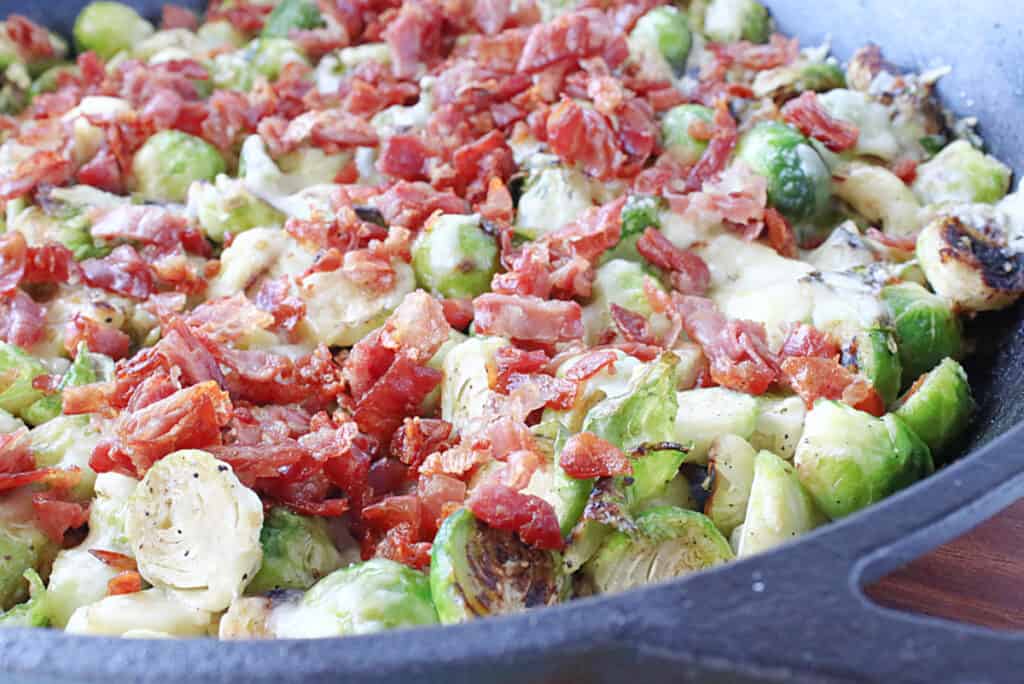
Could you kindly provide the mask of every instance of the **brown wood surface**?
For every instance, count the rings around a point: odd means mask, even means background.
[[[1024,499],[970,532],[899,569],[865,590],[878,603],[889,607],[1003,629],[1024,629]]]

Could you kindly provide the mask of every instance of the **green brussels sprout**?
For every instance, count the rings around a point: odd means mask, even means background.
[[[848,515],[910,485],[935,470],[929,448],[901,419],[891,414],[877,418],[836,401],[819,400],[807,415],[803,433],[794,458],[800,480],[825,514],[833,520]]]
[[[727,541],[709,519],[701,513],[676,507],[658,507],[636,516],[636,533],[631,535],[618,530],[606,539],[596,554],[582,569],[598,593],[615,593],[652,583],[662,582],[731,561],[735,556]]]
[[[768,41],[771,31],[771,23],[767,8],[755,0],[712,0],[705,13],[704,20],[704,31],[711,40],[722,43],[734,42],[742,39],[755,43],[764,43]]]
[[[658,55],[667,63],[675,75],[680,76],[685,72],[692,41],[687,15],[675,7],[669,6],[661,6],[650,10],[638,20],[629,37],[631,51],[641,56]]]
[[[616,359],[612,365],[583,381],[579,384],[573,408],[561,412],[546,408],[541,423],[556,422],[569,430],[570,434],[580,432],[586,415],[595,404],[608,397],[622,395],[628,391],[630,379],[644,364],[634,357],[615,349]],[[567,358],[558,369],[556,376],[563,377],[584,355],[580,355]]]
[[[805,64],[800,72],[796,86],[800,91],[809,90],[817,92],[824,92],[845,87],[845,74],[838,64],[830,61],[819,62],[815,61]]]
[[[757,173],[767,178],[769,202],[796,225],[819,218],[827,210],[832,189],[831,174],[825,163],[803,135],[791,127],[775,122],[760,122],[741,137],[736,154],[738,159],[746,163]]]
[[[627,501],[633,506],[659,494],[675,476],[685,457],[685,450],[676,443],[674,424],[677,413],[677,398],[676,394],[678,357],[668,351],[633,376],[625,393],[602,400],[587,413],[582,428],[613,444],[628,455],[637,454],[641,456],[633,462],[632,482],[626,487]]]
[[[471,336],[452,348],[444,359],[441,387],[441,417],[461,432],[484,414],[494,391],[490,389],[490,379],[489,370],[498,349],[508,345],[507,340],[497,337],[481,337]]]
[[[209,239],[222,243],[228,233],[234,236],[252,228],[283,225],[286,217],[264,201],[251,194],[242,181],[223,175],[218,175],[213,183],[205,182],[193,183],[188,190],[188,206],[197,218],[200,227]]]
[[[204,22],[196,31],[196,35],[209,50],[228,48],[241,48],[246,42],[246,36],[226,20]]]
[[[833,60],[806,59],[801,57],[793,63],[758,72],[752,85],[752,90],[757,97],[771,97],[777,102],[783,102],[793,98],[805,91],[825,92],[845,87],[845,74]]]
[[[917,237],[916,254],[920,267],[934,291],[957,311],[974,312],[997,310],[1011,306],[1024,292],[1024,253],[1010,244],[1009,235],[994,222],[984,221],[978,229],[972,223],[979,223],[970,215],[986,205],[973,205],[974,209],[965,210],[965,220],[955,215],[942,215],[929,222]]]
[[[250,59],[247,59],[245,51],[240,50],[232,52],[226,52],[215,55],[207,64],[211,84],[215,89],[248,92],[253,87],[256,74]]]
[[[33,387],[32,383],[35,377],[48,374],[47,370],[40,361],[16,345],[0,342],[0,408],[21,417],[23,412],[44,396],[43,392]]]
[[[965,140],[957,140],[949,145],[933,158],[918,167],[913,189],[924,204],[951,202],[974,202],[992,204],[1002,199],[1009,192],[1012,170],[997,159],[978,150]]]
[[[276,79],[286,64],[293,63],[310,64],[305,56],[292,41],[284,38],[260,38],[249,45],[245,51],[246,57],[250,60],[255,71],[272,81]]]
[[[431,601],[431,586],[427,576],[402,564],[381,557],[360,563],[333,572],[315,584],[303,597],[295,608],[282,612],[274,621],[275,636],[282,638],[318,638],[371,633],[391,629],[437,623],[437,613]]]
[[[30,97],[28,92],[31,87],[31,79],[24,64],[16,62],[0,72],[0,114],[15,115],[23,111],[29,101]],[[9,132],[5,131],[2,135],[7,136]],[[0,31],[4,28],[0,22]]]
[[[192,182],[204,180],[211,181],[219,174],[226,172],[226,164],[218,150],[202,139],[177,130],[163,130],[151,136],[135,154],[132,167],[139,191],[145,199],[168,202],[183,202],[187,196],[188,189]]]
[[[61,74],[76,74],[78,70],[76,65],[64,63],[52,66],[40,74],[33,82],[28,92],[30,101],[39,95],[45,93],[54,92],[57,88],[59,78]]]
[[[707,463],[708,453],[713,440],[723,435],[730,434],[749,439],[757,427],[758,415],[758,400],[751,395],[719,387],[693,389],[677,393],[674,440],[691,446],[686,461],[703,464]]]
[[[62,408],[62,391],[68,387],[75,387],[93,383],[99,380],[94,358],[99,355],[90,354],[85,343],[80,343],[76,353],[75,359],[59,381],[56,393],[45,396],[32,404],[22,411],[22,418],[31,425],[40,425],[55,418],[61,414]]]
[[[260,535],[260,542],[263,552],[262,566],[246,588],[247,594],[260,594],[280,589],[306,589],[342,565],[342,558],[332,542],[324,519],[319,517],[303,516],[278,506],[267,513]]]
[[[735,531],[737,556],[742,558],[762,552],[792,540],[827,521],[818,509],[809,493],[804,487],[792,465],[770,452],[761,450],[754,459],[753,477],[743,524]]]
[[[621,212],[621,238],[625,239],[632,236],[641,234],[649,227],[660,228],[660,213],[665,207],[665,202],[661,197],[644,195],[631,195],[628,199]]]
[[[889,330],[876,328],[863,331],[855,336],[854,343],[855,362],[859,371],[869,380],[887,406],[891,405],[897,398],[902,385],[902,368],[898,347],[893,333]]]
[[[572,222],[588,209],[594,206],[593,190],[587,176],[578,170],[555,164],[532,171],[525,182],[524,190],[518,201],[515,226],[518,233],[532,239],[557,230]]]
[[[265,38],[287,38],[291,30],[313,29],[323,26],[325,22],[315,0],[282,0],[266,18],[261,36]]]
[[[803,400],[796,396],[782,397],[766,396],[758,398],[759,410],[754,431],[749,438],[750,443],[755,449],[770,451],[787,460],[791,460],[802,433],[807,410]]]
[[[0,628],[9,627],[46,627],[50,625],[48,596],[42,579],[35,570],[30,569],[25,571],[23,578],[28,584],[29,600],[15,606],[6,612],[0,611]]]
[[[450,624],[490,615],[513,613],[534,607],[550,605],[558,602],[565,592],[565,580],[559,569],[559,560],[554,553],[526,545],[510,531],[498,530],[479,523],[468,509],[461,509],[447,516],[433,541],[429,579],[431,596],[441,623]]]
[[[712,442],[708,456],[711,485],[710,495],[706,501],[704,511],[707,516],[724,535],[729,535],[744,521],[754,475],[756,451],[746,440],[734,435],[722,435]]]
[[[524,491],[543,499],[552,505],[559,523],[563,536],[569,535],[580,519],[586,506],[593,484],[592,480],[580,480],[570,477],[562,468],[559,461],[559,456],[570,435],[569,431],[555,421],[548,424],[539,426],[535,433],[549,430],[555,432],[553,440],[546,440],[542,437],[537,441],[542,445],[550,441],[550,449],[541,449],[546,457],[534,473]]]
[[[638,509],[639,514],[655,508],[669,506],[692,510],[696,510],[698,507],[692,491],[692,487],[687,476],[680,471],[666,486],[660,494],[645,501]]]
[[[489,290],[491,279],[498,267],[498,248],[494,238],[481,229],[478,216],[469,216],[442,214],[432,218],[420,234],[412,248],[412,263],[418,285],[435,294],[448,298],[472,298]]]
[[[913,237],[920,228],[921,206],[914,194],[901,179],[886,168],[873,164],[854,162],[836,168],[834,174],[838,181],[835,185],[836,196],[844,201],[863,218],[872,223],[881,224],[886,234],[902,237]]]
[[[79,469],[81,478],[73,490],[76,497],[84,500],[91,498],[96,475],[89,465],[92,450],[99,443],[101,436],[99,431],[93,426],[89,415],[75,415],[73,416],[57,416],[31,430],[29,435],[32,452],[38,466],[57,467],[65,470],[75,467]]]
[[[967,376],[962,366],[954,360],[947,358],[929,372],[922,376],[901,399],[893,413],[900,418],[929,446],[933,454],[937,456],[966,430],[975,406]]]
[[[73,29],[73,34],[76,46],[80,52],[92,51],[107,60],[119,52],[129,51],[143,39],[153,34],[155,30],[152,24],[144,19],[132,8],[122,3],[109,1],[97,1],[86,5],[77,16]]]
[[[957,357],[961,349],[961,330],[959,321],[954,313],[942,298],[931,293],[917,283],[905,282],[884,287],[881,292],[881,298],[891,312],[895,327],[902,370],[903,385],[909,384],[947,357]]]
[[[229,465],[200,450],[181,450],[164,457],[151,467],[137,487],[126,508],[124,528],[142,577],[155,587],[162,589],[189,607],[213,613],[225,610],[255,575],[261,564],[260,532],[263,522],[263,503],[254,492],[241,484]]]
[[[708,145],[708,140],[698,140],[691,135],[689,127],[696,122],[705,122],[710,127],[713,117],[713,110],[705,106],[693,104],[684,104],[671,108],[664,116],[662,123],[662,140],[665,151],[682,164],[694,164],[700,159]]]
[[[639,262],[620,258],[609,260],[597,269],[593,286],[591,302],[584,308],[583,319],[587,341],[594,344],[600,336],[613,327],[611,312],[612,305],[617,305],[647,318],[653,333],[658,334],[670,324],[665,316],[653,313],[643,285],[649,278],[657,289],[664,290],[663,286],[657,278],[652,278],[647,267]]]
[[[31,491],[17,491],[0,495],[0,610],[5,610],[27,598],[27,586],[24,580],[24,573],[29,570],[36,570],[46,574],[54,557],[59,549],[35,524],[35,516],[32,508]]]

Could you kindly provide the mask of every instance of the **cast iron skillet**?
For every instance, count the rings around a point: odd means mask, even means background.
[[[980,346],[968,369],[981,409],[963,459],[877,506],[812,533],[791,546],[686,579],[606,598],[586,599],[548,609],[445,628],[424,628],[342,640],[223,643],[211,640],[165,642],[73,637],[41,630],[0,631],[0,680],[9,684],[81,684],[145,682],[316,684],[324,682],[567,683],[597,682],[898,681],[1019,681],[1024,671],[1024,636],[880,609],[865,598],[859,587],[977,524],[1024,494],[1024,306],[976,321],[968,327]],[[1014,0],[844,0],[813,4],[802,0],[768,1],[781,29],[810,45],[831,33],[836,54],[844,58],[869,39],[882,45],[891,61],[917,70],[944,63],[956,67],[941,89],[946,104],[962,115],[977,115],[991,150],[1021,173],[1024,167],[1024,21],[1009,16]],[[67,34],[83,0],[0,0],[0,17],[17,11]],[[136,0],[132,3],[149,15],[157,15],[162,0]]]

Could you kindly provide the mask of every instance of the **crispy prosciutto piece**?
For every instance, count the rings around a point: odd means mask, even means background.
[[[550,22],[538,24],[532,28],[520,56],[516,71],[530,73],[535,73],[559,63],[576,61],[596,56],[602,56],[611,68],[616,67],[628,57],[628,46],[622,33],[603,12],[595,9],[586,9],[563,15]]]
[[[797,323],[791,327],[779,351],[780,357],[817,357],[829,359],[839,358],[840,353],[840,347],[830,335],[810,325],[802,323]]]
[[[798,258],[799,254],[797,247],[797,241],[795,232],[784,216],[773,207],[766,207],[764,211],[764,224],[769,244],[782,256],[789,258]]]
[[[475,323],[477,331],[483,334],[505,336],[518,340],[553,343],[578,339],[583,337],[582,309],[578,303],[569,301],[547,301],[538,297],[487,293],[474,299]]]
[[[607,179],[613,177],[618,166],[624,162],[624,158],[618,147],[614,128],[605,115],[594,109],[587,108],[566,97],[551,111],[546,123],[546,137],[553,152],[569,165],[579,164],[586,173],[600,179]]]
[[[669,272],[672,285],[678,291],[684,294],[703,295],[710,285],[711,275],[709,268],[702,258],[691,251],[678,248],[656,228],[648,227],[637,242],[637,251],[651,264]]]
[[[418,0],[413,2],[403,2],[397,16],[388,25],[383,34],[384,39],[391,49],[392,59],[392,68],[395,76],[402,78],[417,77],[442,56],[443,44],[442,30],[445,24],[445,17],[439,3],[428,0]]]
[[[145,299],[156,291],[154,277],[149,265],[140,256],[133,246],[122,244],[105,257],[86,259],[80,263],[83,281],[87,284],[113,293],[136,299]]]
[[[362,431],[372,436],[385,439],[392,435],[407,415],[417,412],[420,404],[441,381],[442,376],[441,372],[420,364],[405,354],[401,354],[396,357],[387,370],[358,402],[354,415],[356,421]]]
[[[610,308],[611,319],[617,330],[627,341],[636,343],[649,344],[655,343],[647,318],[641,314],[625,308],[613,302]]]
[[[552,505],[536,496],[525,494],[505,485],[496,483],[489,483],[477,487],[472,491],[467,502],[467,506],[477,518],[493,528],[514,531],[518,533],[523,542],[539,548],[557,550],[565,546],[556,515]]]
[[[80,528],[88,522],[88,506],[68,499],[67,492],[68,487],[63,488],[57,487],[45,492],[34,494],[32,498],[33,511],[39,528],[52,540],[57,543],[62,543],[67,530]]]
[[[402,425],[392,436],[390,447],[391,453],[403,463],[415,469],[419,467],[429,454],[447,449],[451,444],[453,426],[444,420],[414,417],[405,419]]]
[[[830,150],[837,153],[842,152],[856,146],[859,136],[859,130],[855,125],[832,117],[821,104],[815,92],[807,91],[785,104],[781,110],[784,120],[793,125],[806,135],[821,142]]]
[[[785,379],[810,408],[818,398],[840,400],[859,410],[878,416],[884,415],[885,409],[884,401],[867,379],[842,366],[837,359],[806,356],[786,358],[781,365],[781,371]]]
[[[60,152],[49,150],[39,150],[16,164],[12,170],[0,176],[0,200],[9,200],[28,194],[43,184],[62,185],[71,178],[73,171],[73,163]]]
[[[19,288],[10,293],[0,295],[0,340],[8,342],[23,347],[29,347],[42,340],[45,334],[45,322],[46,311],[44,307],[36,302],[26,293]]]
[[[79,343],[85,342],[91,352],[103,354],[117,360],[128,356],[131,344],[131,340],[128,335],[112,326],[98,322],[79,313],[75,313],[65,326],[64,333],[64,347],[69,354],[74,355]]]
[[[459,197],[450,191],[438,191],[425,182],[413,182],[399,181],[373,200],[375,205],[389,225],[406,227],[419,230],[430,215],[439,210],[445,213],[465,214],[469,213],[470,207],[467,201]]]
[[[729,110],[726,99],[720,99],[715,106],[715,111],[712,122],[713,131],[707,147],[698,161],[690,171],[687,178],[684,192],[693,192],[701,189],[705,182],[709,181],[723,171],[730,156],[738,141],[738,127]]]
[[[28,61],[43,60],[54,56],[55,50],[47,30],[24,16],[17,14],[10,14],[5,21],[5,28],[8,39],[15,45],[23,60]]]
[[[611,443],[589,432],[581,432],[569,438],[559,457],[559,464],[568,475],[576,479],[586,479],[627,475],[632,474],[632,465],[626,455]]]

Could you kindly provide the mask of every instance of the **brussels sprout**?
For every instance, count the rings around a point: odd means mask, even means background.
[[[841,88],[845,85],[845,77],[843,71],[832,61],[824,61],[799,59],[794,63],[776,68],[758,72],[752,87],[755,95],[759,97],[771,96],[778,101],[784,101],[796,96],[805,91],[823,92]]]
[[[629,44],[632,53],[642,59],[656,55],[665,61],[675,75],[680,76],[685,72],[692,41],[686,14],[673,6],[661,6],[650,10],[638,20],[629,37]]]
[[[240,48],[246,43],[246,36],[227,20],[205,21],[196,31],[197,36],[209,50],[228,48]]]
[[[768,41],[771,31],[771,22],[767,8],[755,0],[712,0],[705,13],[704,20],[704,31],[711,40],[724,43],[746,40],[755,43],[764,43]]]
[[[539,606],[551,605],[559,601],[565,589],[557,557],[553,553],[526,545],[510,531],[498,530],[479,523],[468,509],[460,509],[445,519],[433,542],[429,580],[431,596],[441,623],[450,624],[490,615],[512,613]]]
[[[917,381],[901,399],[894,413],[906,423],[929,447],[936,457],[964,432],[970,421],[975,405],[966,373],[960,364],[948,357]]]
[[[0,610],[4,610],[26,599],[28,587],[24,578],[25,571],[38,570],[46,574],[58,549],[35,525],[30,493],[15,492],[0,495]]]
[[[664,490],[658,495],[644,501],[642,506],[638,507],[638,512],[642,513],[651,509],[668,506],[693,510],[698,508],[691,483],[684,473],[680,472],[671,480],[667,484]]]
[[[45,57],[40,57],[24,50],[10,39],[8,32],[7,22],[0,21],[0,69],[6,81],[19,81],[18,88],[23,91],[29,88],[28,78],[38,76],[64,59],[67,53],[68,47],[63,38],[52,32],[48,31],[49,41],[52,48],[52,54]]]
[[[223,175],[218,175],[213,183],[205,182],[193,183],[188,190],[188,205],[190,212],[196,216],[202,230],[212,241],[223,242],[227,234],[235,236],[247,230],[258,227],[283,225],[286,217],[268,204],[251,194],[242,181]]]
[[[75,609],[101,600],[107,593],[107,584],[118,572],[91,555],[90,549],[99,549],[127,555],[131,554],[128,538],[124,535],[123,522],[126,503],[134,491],[137,483],[136,479],[113,473],[97,475],[95,482],[95,496],[90,503],[88,535],[79,546],[61,551],[54,561],[48,584],[48,598],[50,609],[50,619],[54,627],[64,628]]]
[[[653,583],[662,582],[731,561],[735,557],[727,541],[708,518],[697,512],[674,507],[663,507],[652,509],[636,517],[636,534],[618,531],[606,539],[597,553],[584,567],[584,572],[598,593],[614,593]]]
[[[616,360],[610,365],[589,378],[579,383],[575,401],[573,407],[565,411],[545,410],[542,420],[543,423],[556,422],[566,428],[570,434],[580,432],[586,415],[593,406],[607,397],[623,395],[628,391],[630,380],[644,365],[641,361],[619,350],[615,350]],[[570,357],[565,360],[555,374],[562,378],[584,355]]]
[[[260,594],[279,589],[306,589],[342,565],[342,559],[330,538],[325,520],[321,518],[299,515],[279,506],[267,513],[260,535],[263,558],[261,567],[246,589],[248,594]]]
[[[0,628],[9,627],[46,627],[50,625],[48,596],[42,579],[36,571],[31,569],[25,571],[23,578],[28,584],[29,598],[27,602],[19,604],[5,612],[0,611]]]
[[[40,94],[54,92],[57,88],[59,77],[63,74],[76,74],[78,70],[76,65],[71,64],[59,64],[49,68],[38,76],[33,82],[28,92],[30,101]]]
[[[129,51],[140,41],[154,33],[154,27],[129,6],[118,2],[98,1],[86,5],[77,16],[73,29],[73,34],[76,46],[80,52],[92,51],[107,60],[122,51]]]
[[[836,401],[819,400],[807,416],[802,437],[796,451],[795,462],[801,483],[806,487],[822,511],[832,519],[840,518],[878,501],[932,473],[934,467],[929,447],[899,418],[889,413],[880,419]]]
[[[182,603],[196,609],[214,612],[225,610],[260,569],[262,554],[259,538],[263,519],[262,504],[258,496],[240,483],[229,466],[201,450],[183,450],[168,455],[152,466],[138,486],[127,506],[125,528],[141,575],[155,587],[165,588]]]
[[[958,310],[972,312],[996,310],[1011,306],[1024,292],[1024,253],[1011,249],[1005,232],[993,225],[986,225],[979,230],[957,216],[940,216],[927,224],[918,237],[916,251],[918,262],[932,288]]]
[[[944,358],[958,356],[961,348],[961,331],[958,319],[943,299],[929,292],[919,284],[906,282],[882,288],[881,298],[891,311],[895,326],[904,385],[908,384],[936,365]]]
[[[495,240],[480,227],[479,218],[474,215],[467,216],[443,214],[431,217],[412,248],[412,263],[418,284],[433,293],[449,298],[472,298],[489,290],[491,279],[498,267],[498,249]]]
[[[643,233],[645,229],[649,227],[660,228],[660,214],[666,204],[662,198],[656,196],[642,195],[631,195],[628,199],[621,212],[621,237],[625,238]]]
[[[38,400],[22,411],[22,416],[26,422],[32,425],[39,425],[57,417],[62,412],[62,397],[61,392],[68,387],[74,387],[93,383],[98,381],[98,374],[94,364],[94,355],[90,354],[84,342],[78,347],[75,359],[59,381],[57,388],[57,393],[46,396]]]
[[[186,604],[177,597],[161,589],[152,588],[139,592],[108,596],[96,602],[77,609],[69,619],[65,632],[73,634],[153,638],[182,637],[199,637],[208,635],[214,626],[214,615]]]
[[[674,440],[691,446],[686,461],[695,463],[705,464],[712,441],[722,435],[731,434],[747,439],[755,432],[758,416],[758,401],[751,395],[723,388],[715,387],[689,390],[677,394],[677,411],[675,415]]]
[[[834,229],[824,243],[803,256],[804,261],[820,271],[841,271],[852,270],[858,267],[869,266],[875,262],[875,255],[867,241],[862,237],[854,221],[846,221]]]
[[[831,174],[821,158],[804,136],[794,129],[776,122],[761,122],[742,136],[736,154],[738,159],[746,163],[757,173],[767,178],[769,202],[792,222],[798,224],[820,218],[827,208],[831,192]]]
[[[892,107],[881,103],[865,93],[841,88],[819,95],[819,101],[823,108],[833,117],[856,126],[858,130],[858,138],[854,147],[845,156],[853,155],[857,156],[879,158],[886,161],[893,161],[911,152],[909,141],[902,140],[893,124],[894,112]]]
[[[694,164],[699,160],[707,147],[708,140],[697,139],[691,135],[690,128],[695,122],[704,122],[710,127],[714,112],[709,108],[701,105],[691,104],[684,104],[671,108],[664,116],[662,123],[662,140],[665,151],[682,164]]]
[[[515,225],[518,232],[530,238],[534,238],[559,229],[573,221],[586,210],[594,206],[593,192],[588,179],[582,172],[558,165],[549,165],[532,172],[525,183],[524,191],[518,201]]]
[[[282,38],[262,38],[253,42],[246,49],[245,54],[255,71],[271,81],[276,79],[286,64],[295,63],[309,65],[308,60],[292,41]]]
[[[315,0],[282,0],[267,17],[261,35],[265,38],[287,38],[291,30],[313,29],[323,26],[325,22]]]
[[[26,425],[22,421],[3,409],[0,409],[0,434],[5,434],[17,431]]]
[[[594,406],[584,418],[583,429],[613,444],[627,454],[639,454],[640,458],[634,460],[632,482],[625,488],[629,504],[635,505],[659,494],[668,482],[674,478],[685,456],[685,450],[676,443],[674,425],[677,412],[676,381],[679,358],[667,351],[632,377],[628,389],[624,394],[606,398]]]
[[[378,558],[337,570],[318,582],[293,606],[281,606],[270,621],[274,636],[281,638],[318,638],[371,633],[391,629],[437,623],[437,613],[431,601],[431,587],[427,576],[402,564],[382,558]]]
[[[73,491],[78,498],[87,499],[92,496],[96,474],[89,465],[92,450],[100,441],[100,432],[92,426],[90,417],[85,415],[57,416],[38,426],[30,432],[31,450],[38,466],[43,467],[58,467],[62,469],[78,468],[82,476]]]
[[[599,267],[595,275],[591,302],[584,309],[583,318],[587,342],[594,343],[610,329],[615,330],[611,315],[611,305],[617,305],[647,318],[653,333],[658,334],[669,327],[668,318],[661,314],[655,314],[651,306],[644,287],[645,281],[649,280],[657,290],[665,289],[658,280],[652,277],[646,267],[640,263],[623,259],[612,259]]]
[[[226,165],[218,150],[204,140],[176,130],[164,130],[150,137],[136,153],[133,160],[132,169],[140,192],[145,199],[166,202],[182,202],[186,199],[189,186],[194,181],[212,181],[217,175],[226,171]]]
[[[826,521],[798,477],[792,465],[770,452],[761,450],[754,459],[753,478],[743,524],[737,528],[737,556],[742,558],[762,552],[791,540],[813,529]]]
[[[845,201],[858,213],[872,223],[881,223],[886,234],[902,237],[914,236],[920,228],[921,206],[912,192],[905,183],[890,171],[879,166],[860,163],[853,163],[837,168],[834,174],[837,180],[834,185],[836,196]]]
[[[225,52],[215,55],[207,64],[210,82],[215,89],[247,92],[252,89],[256,74],[251,61],[244,50]]]
[[[49,373],[40,361],[16,345],[0,342],[0,408],[13,414],[21,416],[23,412],[44,396],[43,392],[33,387],[34,378]]]
[[[709,474],[711,478],[711,493],[705,503],[704,512],[720,531],[728,537],[736,527],[743,524],[754,475],[756,450],[745,440],[734,435],[722,435],[712,442],[709,452]]]
[[[1003,198],[1009,190],[1012,170],[997,159],[980,151],[963,139],[950,144],[932,159],[918,167],[913,189],[923,203],[963,202],[994,203]]]
[[[490,388],[489,370],[498,349],[508,345],[506,339],[495,337],[470,337],[450,350],[444,360],[441,387],[441,417],[452,424],[460,433],[472,425],[474,421],[484,415],[495,393]]]
[[[770,451],[787,460],[792,459],[798,442],[802,434],[807,410],[803,400],[795,396],[781,398],[777,397],[763,396],[758,400],[759,410],[754,431],[749,438],[750,443],[755,449]]]
[[[563,536],[569,535],[580,519],[587,503],[593,484],[592,480],[580,480],[570,477],[562,468],[559,462],[559,456],[570,435],[569,431],[555,421],[536,427],[534,433],[554,432],[553,440],[538,433],[538,443],[542,445],[550,444],[550,448],[541,448],[545,457],[532,476],[528,484],[523,491],[543,499],[552,505],[560,526]]]
[[[869,380],[887,406],[891,405],[896,399],[902,386],[902,368],[898,347],[894,336],[891,331],[884,329],[869,329],[858,334],[854,341],[855,362],[859,371]]]

